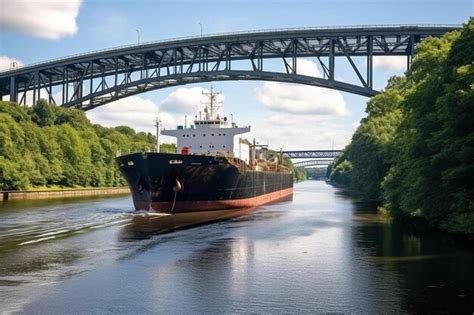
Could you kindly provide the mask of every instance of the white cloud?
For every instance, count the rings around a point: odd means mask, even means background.
[[[89,119],[94,123],[109,127],[123,125],[129,126],[138,131],[143,131],[155,133],[154,124],[154,119],[159,116],[165,128],[174,128],[176,124],[175,119],[168,113],[159,111],[158,105],[151,100],[138,96],[132,96],[102,106],[86,112]]]
[[[374,69],[379,69],[389,71],[405,71],[407,66],[407,61],[406,56],[374,56],[373,59],[373,65]]]
[[[301,75],[320,77],[321,73],[316,63],[310,60],[301,58],[298,58],[297,63],[297,73]]]
[[[18,67],[23,65],[23,62],[22,62],[18,59],[12,57],[6,56],[0,56],[0,71],[11,70],[12,64],[13,63],[15,63],[15,67]]]
[[[269,143],[271,149],[278,149],[282,147],[286,150],[321,149],[342,148],[350,141],[353,130],[337,118],[350,114],[341,92],[334,90],[295,84],[275,82],[265,82],[255,90],[257,100],[272,112],[248,118],[252,124],[252,132],[248,137],[255,138],[262,143]],[[316,63],[306,59],[298,59],[298,74],[316,77],[321,77],[321,73]]]
[[[0,26],[5,29],[9,29],[33,35],[39,37],[50,39],[58,39],[65,36],[69,36],[75,34],[78,29],[76,21],[81,3],[81,0],[65,0],[61,1],[57,0],[2,0],[0,7]]]
[[[174,91],[168,95],[160,105],[160,107],[163,111],[180,114],[187,115],[195,115],[202,111],[203,107],[202,102],[207,102],[207,97],[201,93],[206,93],[210,91],[201,87],[193,87],[191,88],[179,88]],[[220,102],[224,100],[224,96],[221,94],[217,97],[217,101]]]
[[[292,114],[313,115],[328,115],[343,116],[349,114],[345,101],[341,93],[335,90],[290,83],[272,82],[265,82],[255,90],[257,100],[270,110]],[[298,59],[298,73],[309,76],[320,77],[320,72],[315,63],[309,60],[303,59]]]
[[[285,150],[321,150],[334,148],[339,149],[344,148],[349,142],[352,136],[353,130],[342,122],[338,121],[334,119],[330,120],[321,116],[303,115],[290,115],[274,114],[274,115],[249,118],[244,123],[250,122],[252,126],[252,132],[242,136],[252,140],[255,137],[258,142],[264,144],[268,143],[270,148],[277,150],[281,148]]]

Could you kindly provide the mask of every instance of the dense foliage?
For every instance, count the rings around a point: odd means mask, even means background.
[[[293,163],[290,158],[284,157],[283,158],[283,164],[291,170],[293,174],[293,178],[295,182],[298,182],[303,181],[307,179],[306,173],[304,169],[305,168],[294,167]]]
[[[412,67],[405,77],[392,78],[383,92],[369,100],[366,111],[368,115],[361,123],[343,154],[328,170],[331,181],[349,186],[361,192],[366,199],[382,200],[389,211],[394,215],[418,217],[425,220],[434,227],[460,233],[474,233],[474,38],[474,19],[471,19],[461,31],[451,32],[440,38],[428,38],[418,46]]]
[[[84,113],[78,110],[62,108],[48,103],[44,100],[40,100],[34,106],[25,107],[9,102],[0,102],[0,189],[8,190],[23,189],[46,186],[83,187],[90,186],[95,187],[120,186],[125,184],[114,160],[117,154],[122,153],[153,149],[155,144],[155,138],[152,134],[141,132],[137,133],[131,128],[124,126],[109,128],[91,124]],[[176,150],[170,147],[164,150]]]

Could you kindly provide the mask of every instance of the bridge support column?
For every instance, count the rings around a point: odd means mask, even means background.
[[[13,102],[17,102],[18,100],[18,89],[15,78],[13,75],[10,79],[10,101]]]
[[[334,81],[335,77],[334,75],[335,69],[335,41],[332,37],[331,39],[330,37],[329,42],[329,81]]]
[[[75,91],[74,95],[73,96],[73,100],[76,100],[82,98],[83,94],[83,86],[82,81],[75,81],[73,84],[73,91]]]
[[[50,105],[53,101],[52,90],[52,78],[50,75],[48,78],[48,91],[47,89],[48,95],[48,103],[50,103]]]
[[[367,43],[367,84],[370,89],[374,88],[373,87],[373,38],[372,36],[368,36]]]
[[[408,46],[408,50],[409,54],[407,56],[407,71],[410,70],[413,60],[415,52],[415,39],[414,35],[411,35],[410,38]]]

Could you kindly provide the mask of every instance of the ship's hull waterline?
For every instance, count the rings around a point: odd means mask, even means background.
[[[237,166],[230,163],[223,157],[159,153],[135,153],[118,157],[117,162],[130,187],[135,208],[139,210],[147,210],[168,213],[173,213],[203,211],[253,207],[272,202],[293,195],[293,175],[287,171],[265,171],[243,170]]]

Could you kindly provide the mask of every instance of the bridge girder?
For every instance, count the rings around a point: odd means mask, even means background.
[[[304,150],[300,151],[283,151],[282,154],[292,159],[294,158],[297,159],[306,159],[310,158],[313,159],[334,158],[338,157],[342,152],[341,150]]]
[[[326,166],[330,165],[333,161],[333,159],[318,159],[314,160],[310,160],[297,162],[293,164],[295,168],[296,167],[302,167],[321,166]]]
[[[440,36],[449,31],[460,28],[452,26],[383,26],[370,27],[317,28],[225,34],[148,43],[101,51],[55,60],[0,73],[0,96],[9,95],[11,100],[26,104],[26,92],[33,92],[33,103],[41,97],[41,93],[51,102],[65,106],[88,110],[128,96],[156,89],[191,83],[224,80],[264,80],[297,83],[330,88],[366,96],[371,96],[377,93],[373,88],[373,56],[407,56],[407,69],[413,57],[416,43],[429,36]],[[336,61],[339,57],[346,59],[360,82],[355,85],[336,80]],[[322,70],[322,77],[310,77],[298,73],[298,58],[314,58]],[[270,59],[281,60],[283,72],[268,71],[264,66],[264,61]],[[366,57],[366,67],[362,72],[352,58],[360,56]],[[60,95],[61,100],[54,99],[55,94]],[[54,94],[54,88],[60,92]]]

